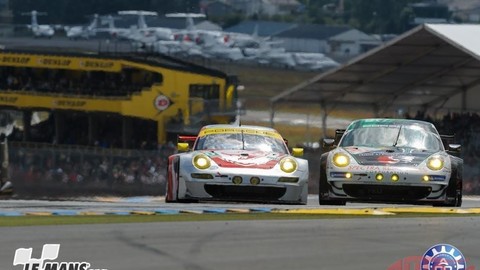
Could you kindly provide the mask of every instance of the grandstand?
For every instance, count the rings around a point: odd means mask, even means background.
[[[9,178],[14,184],[16,193],[25,196],[92,194],[155,195],[163,194],[166,171],[165,158],[175,151],[174,143],[178,134],[196,134],[202,125],[213,123],[227,123],[233,121],[236,115],[236,78],[219,71],[167,57],[125,54],[112,55],[0,50],[0,109],[3,131],[9,130],[4,126],[10,122],[14,128],[9,136]]]
[[[235,79],[221,72],[166,57],[144,57],[128,55],[118,56],[110,56],[9,51],[1,51],[0,56],[0,108],[22,112],[23,125],[19,126],[15,138],[22,141],[96,146],[99,142],[115,148],[137,148],[142,144],[164,144],[178,133],[195,133],[204,123],[230,123],[235,115],[236,92]],[[41,123],[31,126],[32,115],[40,113],[44,116]],[[106,138],[109,142],[100,142]]]

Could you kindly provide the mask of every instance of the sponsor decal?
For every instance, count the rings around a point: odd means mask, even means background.
[[[400,128],[401,126],[405,127],[414,128],[420,130],[429,131],[427,132],[437,133],[437,132],[433,124],[427,122],[410,120],[396,119],[365,119],[359,120],[354,122],[347,127],[347,131],[355,129],[364,128],[377,128],[381,127],[386,128]]]
[[[428,173],[430,172],[427,168],[423,167],[412,167],[414,166],[408,167],[387,166],[383,166],[379,165],[380,166],[372,165],[350,165],[345,169],[348,171],[358,171],[366,173],[394,173],[408,175],[412,175],[424,173]],[[445,170],[440,171],[442,172],[449,173],[449,171]],[[328,167],[331,169],[335,169],[336,168],[332,166]]]
[[[354,146],[348,146],[343,148],[349,152],[349,153],[354,154],[359,154],[372,151],[373,148],[371,147],[364,147],[358,146],[360,147]]]
[[[283,139],[279,133],[272,131],[251,129],[239,127],[233,127],[231,128],[210,128],[202,129],[199,134],[198,136],[201,137],[212,134],[238,134],[242,133],[245,134],[258,135],[262,135],[271,137],[283,140]]]
[[[154,107],[160,112],[161,112],[167,109],[171,104],[171,103],[168,97],[164,95],[161,94],[157,96],[154,101]]]
[[[0,96],[0,102],[5,103],[13,104],[17,102],[18,98],[19,97],[4,96]]]
[[[86,105],[86,101],[72,100],[55,100],[53,103],[53,105],[57,106],[70,107],[82,107]]]
[[[402,151],[393,153],[383,150],[371,150],[367,152],[352,153],[349,149],[345,149],[350,153],[351,153],[356,160],[361,164],[366,165],[377,165],[386,166],[396,164],[406,164],[415,166],[421,163],[424,159],[428,157],[429,153],[415,153],[417,154],[406,153]]]
[[[43,65],[52,66],[68,66],[71,64],[71,60],[66,59],[48,58],[42,58],[44,59],[39,59],[39,63]]]
[[[90,262],[59,262],[55,261],[58,257],[60,249],[60,244],[45,244],[42,250],[41,257],[38,259],[32,258],[32,254],[33,248],[18,248],[15,253],[13,263],[13,267],[18,265],[23,266],[22,270],[69,270],[73,269],[78,270],[108,270],[104,268],[92,268]]]
[[[228,178],[228,175],[224,175],[219,172],[217,172],[214,177],[219,178]]]
[[[408,171],[399,171],[398,168],[394,168],[386,166],[377,166],[369,165],[365,166],[359,165],[349,165],[347,169],[347,170],[352,171],[362,171],[366,173],[375,173],[379,172],[386,173],[401,173],[408,174]]]
[[[394,164],[399,162],[401,160],[397,159],[396,159],[391,156],[379,156],[377,159],[378,162],[384,164]]]
[[[0,58],[2,63],[24,64],[30,62],[30,57],[12,56],[4,56]]]
[[[276,154],[271,154],[261,151],[248,151],[247,155],[245,151],[237,151],[229,152],[217,151],[213,153],[208,153],[208,156],[217,164],[221,167],[235,168],[246,167],[251,168],[266,169],[270,169],[274,167],[282,157]]]
[[[115,65],[114,64],[113,62],[105,61],[97,61],[85,60],[87,61],[82,61],[80,62],[80,66],[87,68],[100,68],[102,69],[111,68]]]

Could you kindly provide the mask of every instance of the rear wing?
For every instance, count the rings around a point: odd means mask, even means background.
[[[178,135],[177,138],[177,149],[184,152],[189,150],[192,149],[197,138],[197,136],[187,135]]]
[[[178,135],[177,140],[177,142],[186,142],[190,143],[191,142],[195,142],[195,141],[197,137],[198,136],[186,135]]]

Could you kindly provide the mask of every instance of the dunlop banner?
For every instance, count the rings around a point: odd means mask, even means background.
[[[98,99],[88,99],[45,96],[40,96],[16,93],[8,94],[0,94],[0,107],[4,106],[8,107],[25,108],[33,108],[56,109],[79,111],[108,112],[122,114],[122,103],[129,101]]]
[[[62,56],[40,55],[21,54],[5,53],[0,53],[0,66],[16,66],[40,68],[68,69],[79,70],[95,70],[113,72],[118,72],[122,70],[121,60],[105,59],[97,59],[85,57]]]

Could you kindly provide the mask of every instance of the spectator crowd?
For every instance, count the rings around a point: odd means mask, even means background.
[[[74,148],[70,147],[58,147],[54,149],[50,147],[26,147],[20,143],[12,143],[9,147],[9,170],[10,178],[19,189],[38,190],[47,189],[58,190],[67,194],[72,191],[79,192],[83,190],[90,195],[96,195],[96,190],[112,194],[122,190],[134,189],[141,193],[133,195],[154,194],[163,194],[166,179],[167,157],[176,151],[172,144],[168,144],[157,149],[148,151],[142,150],[89,149],[81,147]]]
[[[99,96],[127,96],[137,92],[141,91],[143,87],[149,87],[156,82],[161,82],[161,75],[157,73],[148,72],[137,70],[125,70],[121,72],[87,71],[68,70],[64,69],[30,68],[0,67],[0,90],[23,91],[32,91],[78,95]]]

